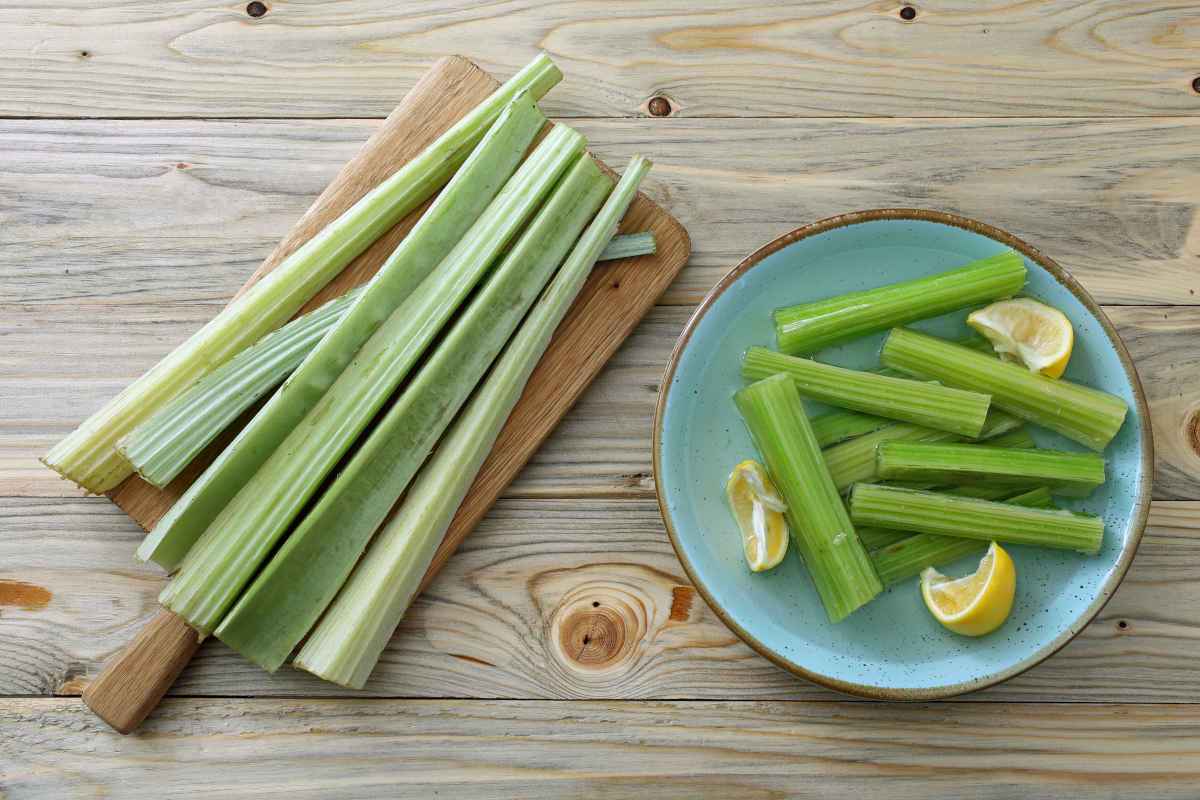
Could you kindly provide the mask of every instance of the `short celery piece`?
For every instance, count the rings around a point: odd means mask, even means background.
[[[386,231],[445,184],[512,99],[526,90],[539,99],[563,77],[551,60],[543,53],[419,154],[288,257],[198,331],[62,440],[42,460],[47,466],[92,493],[104,493],[132,474],[133,468],[117,450],[116,443],[196,381],[291,318],[305,302]]]
[[[1026,271],[1021,255],[1010,250],[937,275],[778,309],[774,315],[778,346],[781,351],[792,354],[810,354],[827,346],[914,321],[935,316],[969,306],[1013,296],[1024,286]]]
[[[342,317],[364,289],[359,287],[292,321],[266,336],[204,377],[139,426],[118,444],[118,449],[142,478],[155,487],[164,488],[214,439],[246,409],[286,378]]]
[[[1037,491],[1039,499],[1043,493],[1045,497],[1045,505],[1025,504],[1034,507],[1053,507],[1049,490],[1044,487],[1038,487],[1016,491],[1010,486],[998,486],[982,484],[968,486],[938,487],[915,486],[906,488],[927,488],[953,495],[988,500],[1007,500]],[[915,535],[910,532],[879,528],[858,527],[857,531],[864,546],[871,553],[884,547]]]
[[[947,385],[990,394],[996,407],[1061,434],[1096,451],[1102,451],[1121,428],[1127,412],[1126,403],[1117,396],[1095,389],[1033,373],[1024,367],[921,333],[897,327],[886,337],[880,360],[886,365],[911,375],[936,380]]]
[[[630,204],[650,162],[635,155],[608,200],[581,237],[547,289],[522,324],[490,373],[448,432],[407,493],[395,517],[384,526],[298,654],[293,665],[328,680],[354,688],[363,688],[388,640],[420,588],[421,581],[458,508],[469,489],[553,333],[585,281],[597,257]]]
[[[856,534],[825,463],[793,381],[783,375],[775,375],[754,383],[738,392],[734,399],[759,453],[787,505],[786,517],[795,542],[831,621],[838,622],[876,596],[882,588],[865,550]]]
[[[839,410],[813,417],[810,421],[819,445],[824,448],[837,444],[861,435],[875,431],[896,423],[886,418],[845,410]]]
[[[325,394],[221,512],[186,557],[178,575],[161,593],[160,601],[203,634],[210,634],[325,478],[412,369],[439,331],[541,204],[566,169],[583,152],[584,137],[565,125],[556,126],[519,168],[482,215],[438,267],[379,327]]]
[[[1006,448],[980,444],[939,444],[904,442],[887,442],[876,450],[876,469],[879,477],[886,480],[927,481],[952,485],[985,482],[992,484],[1024,485],[1032,483],[1050,487],[1056,494],[1075,497],[1086,497],[1105,481],[1105,462],[1102,456],[1092,453],[1065,452],[1046,450]]]
[[[1003,543],[1024,544],[1077,551],[1095,555],[1100,549],[1104,531],[1103,520],[1099,517],[1062,510],[1030,509],[1002,503],[940,493],[861,483],[855,485],[850,498],[850,511],[854,524],[972,539],[995,540]]]
[[[933,383],[896,378],[869,372],[858,371],[782,354],[760,347],[751,347],[744,355],[742,373],[744,379],[752,381],[783,373],[794,380],[801,395],[832,405],[969,437],[980,435],[989,406],[987,394],[950,388]]]
[[[981,539],[969,539],[950,537],[934,534],[907,534],[904,538],[871,553],[871,557],[881,581],[886,587],[918,575],[925,568],[931,566],[938,567],[984,549],[988,546],[988,542]],[[1008,504],[1032,508],[1053,508],[1050,490],[1044,486],[1004,500]]]
[[[982,437],[981,441],[992,447],[998,447],[1018,449],[1033,449],[1038,447],[1027,426],[1021,425],[1012,430],[990,438]],[[991,412],[995,414],[1004,412]]]
[[[905,423],[895,423],[825,449],[824,456],[829,471],[840,492],[848,489],[853,483],[876,480],[876,449],[881,443],[891,441],[946,442],[958,441],[961,437],[948,432]],[[990,411],[980,432],[980,439],[989,441],[996,437],[1008,434],[1021,426],[1021,420],[1003,412]],[[1023,439],[1017,443],[1023,445]]]
[[[218,626],[214,635],[254,662],[272,672],[281,665],[331,601],[378,528],[436,443],[612,188],[612,182],[587,154],[581,157],[426,362],[323,493]]]
[[[614,260],[655,254],[657,245],[655,234],[651,231],[620,235],[614,237],[600,254],[599,261]]]
[[[521,162],[528,147],[546,121],[526,92],[513,100],[447,186],[383,264],[362,295],[241,432],[168,511],[138,549],[138,558],[153,561],[169,571],[177,568],[188,551],[247,482],[318,403],[366,342],[451,252],[483,214]]]

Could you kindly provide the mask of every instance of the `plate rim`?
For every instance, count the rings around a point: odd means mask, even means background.
[[[994,226],[953,213],[919,208],[891,207],[848,212],[809,223],[777,237],[746,256],[717,282],[691,314],[672,350],[663,375],[653,423],[652,461],[656,499],[671,545],[690,582],[725,625],[754,650],[786,671],[835,691],[867,699],[917,701],[943,699],[994,686],[1037,666],[1073,640],[1103,609],[1125,577],[1140,544],[1148,520],[1154,474],[1154,449],[1150,414],[1142,383],[1124,342],[1102,308],[1066,269],[1020,238]],[[1013,248],[1043,268],[1082,303],[1099,322],[1113,347],[1131,385],[1138,414],[1141,439],[1139,458],[1143,481],[1130,518],[1131,534],[1120,553],[1114,569],[1100,587],[1096,597],[1059,636],[1007,669],[967,681],[926,688],[886,688],[842,680],[803,667],[767,646],[734,621],[714,599],[685,554],[669,514],[661,480],[663,418],[679,361],[696,328],[718,298],[743,275],[771,255],[799,241],[840,227],[885,220],[923,221],[939,223],[980,234]]]

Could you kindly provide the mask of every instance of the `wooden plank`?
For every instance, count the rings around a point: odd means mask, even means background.
[[[1200,16],[1194,4],[1172,0],[1039,0],[951,0],[917,5],[916,19],[903,20],[900,3],[847,0],[782,4],[713,0],[620,7],[599,0],[482,4],[459,0],[398,4],[382,0],[357,0],[352,3],[266,3],[267,14],[252,19],[245,4],[215,5],[204,0],[131,1],[99,8],[66,3],[10,4],[0,12],[8,56],[0,61],[0,114],[12,116],[111,116],[344,117],[385,115],[435,58],[462,50],[494,74],[510,74],[544,47],[570,76],[547,105],[556,116],[627,116],[646,113],[649,98],[665,95],[675,113],[693,116],[902,116],[918,111],[926,116],[1196,114],[1200,109],[1190,85],[1196,70],[1194,31]]]
[[[841,212],[884,206],[918,206],[953,211],[994,224],[1021,236],[1074,272],[1102,303],[1195,305],[1200,283],[1195,266],[1200,244],[1200,120],[578,120],[595,153],[617,165],[639,150],[656,160],[647,192],[679,218],[695,240],[691,263],[663,301],[693,305],[742,256],[799,225]],[[197,121],[81,122],[0,120],[0,191],[6,199],[0,248],[0,297],[7,303],[58,304],[221,303],[228,297],[378,125],[376,121]]]
[[[211,315],[212,306],[90,306],[82,316],[74,306],[0,306],[0,338],[7,348],[0,352],[0,496],[78,496],[77,489],[42,467],[35,459],[57,440]],[[663,367],[691,309],[684,307],[657,307],[645,319],[505,494],[511,497],[653,497],[650,452],[653,411]],[[1149,397],[1156,436],[1158,467],[1154,494],[1161,499],[1200,499],[1200,353],[1195,346],[1200,329],[1200,307],[1108,307],[1108,311],[1130,347]]]
[[[995,707],[986,704],[938,705],[742,702],[511,702],[320,700],[170,700],[137,736],[120,737],[108,731],[75,700],[0,699],[0,787],[23,799],[196,797],[207,793],[345,798],[425,798],[441,793],[460,798],[731,798],[853,797],[897,799],[1049,797],[1094,798],[1192,798],[1200,777],[1200,723],[1193,705],[1010,705],[999,725]]]
[[[501,500],[413,608],[387,649],[365,695],[400,697],[602,699],[828,699],[837,696],[788,674],[754,653],[725,628],[688,583],[663,530],[655,502],[648,500]],[[98,498],[6,500],[0,511],[0,695],[77,694],[111,654],[124,645],[157,609],[155,598],[164,581],[159,570],[132,560],[141,533],[117,511]],[[1059,654],[1008,684],[969,697],[986,701],[1195,702],[1200,698],[1200,626],[1193,611],[1200,603],[1200,502],[1155,502],[1148,531],[1129,575],[1101,616]],[[176,695],[361,696],[286,667],[270,676],[218,642],[209,641],[176,684]]]

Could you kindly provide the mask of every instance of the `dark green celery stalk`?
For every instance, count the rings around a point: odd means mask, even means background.
[[[590,156],[582,156],[427,361],[312,508],[214,631],[217,637],[254,662],[272,672],[280,666],[313,625],[344,582],[375,532],[465,401],[613,186]]]

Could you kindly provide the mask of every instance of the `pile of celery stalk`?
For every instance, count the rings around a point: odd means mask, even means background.
[[[535,103],[563,76],[544,54],[532,62],[424,150],[342,214],[55,447],[43,461],[90,492],[107,492],[136,471],[155,486],[165,486],[232,421],[266,395],[270,397],[146,537],[137,555],[176,573],[159,598],[204,636],[213,635],[272,672],[297,650],[293,665],[343,685],[361,689],[414,595],[445,532],[544,350],[597,259],[653,252],[652,236],[613,237],[650,163],[635,155],[616,186],[587,152],[581,134],[560,124],[538,139],[547,122]],[[310,298],[393,225],[435,194],[435,199],[369,283],[287,324]]]
[[[1123,425],[1127,409],[1124,400],[1103,391],[1035,373],[997,357],[983,339],[954,342],[897,326],[1016,295],[1026,283],[1026,268],[1019,253],[1008,251],[942,274],[776,310],[774,321],[779,352],[756,346],[745,353],[741,373],[750,384],[733,398],[769,473],[784,499],[790,531],[831,621],[839,621],[874,598],[886,587],[983,549],[992,541],[1098,554],[1105,532],[1102,518],[1056,508],[1052,496],[1085,497],[1106,481],[1102,452]],[[859,372],[806,358],[822,348],[890,328],[880,354],[881,370]],[[1042,426],[1097,452],[1038,450],[1024,423]],[[809,419],[801,398],[836,406],[839,410]]]

